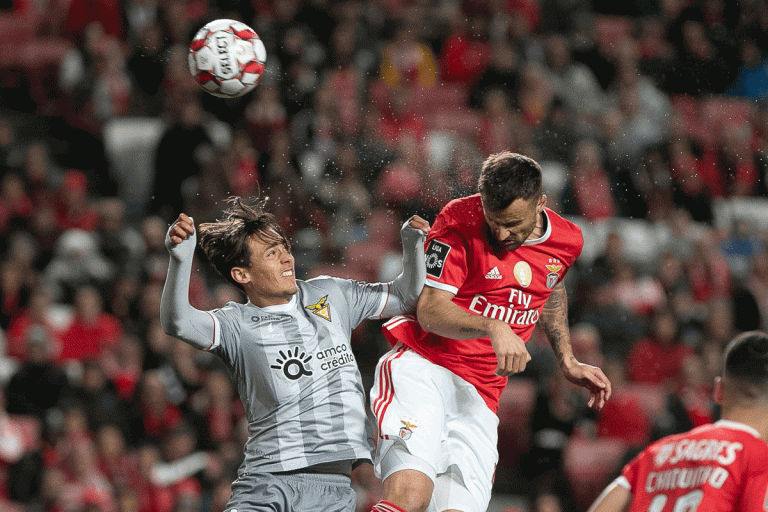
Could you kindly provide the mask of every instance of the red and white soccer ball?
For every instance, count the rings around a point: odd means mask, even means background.
[[[263,72],[266,59],[266,49],[256,32],[244,23],[227,19],[219,19],[209,23],[199,30],[190,44],[188,60],[191,74],[205,91],[217,97],[232,98],[244,95],[255,88]]]

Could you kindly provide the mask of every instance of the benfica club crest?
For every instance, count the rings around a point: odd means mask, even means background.
[[[401,420],[402,426],[399,431],[399,437],[404,440],[408,440],[411,436],[413,432],[412,429],[416,427],[416,425],[405,420]]]
[[[330,305],[327,301],[328,296],[326,295],[315,304],[307,306],[306,305],[306,309],[310,310],[314,314],[330,322],[331,320]]]
[[[549,271],[548,275],[547,273],[546,284],[547,288],[551,289],[556,285],[560,277],[559,273],[562,268],[562,265],[553,264],[549,264],[545,266]]]

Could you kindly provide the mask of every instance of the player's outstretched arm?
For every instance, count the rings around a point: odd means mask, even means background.
[[[214,320],[210,314],[192,307],[189,302],[189,286],[196,239],[194,224],[191,218],[182,213],[170,228],[166,236],[165,244],[170,254],[170,262],[161,300],[160,320],[164,332],[189,344],[199,349],[208,349],[214,341]]]
[[[503,321],[469,313],[451,301],[454,295],[447,291],[425,285],[419,299],[417,313],[418,320],[423,329],[447,338],[461,340],[488,337],[490,341],[498,360],[496,375],[507,376],[523,371],[527,363],[531,358],[526,348],[525,343],[511,328],[507,323]]]
[[[430,227],[427,221],[418,216],[413,216],[402,225],[401,232],[403,255],[402,259],[403,271],[392,281],[390,289],[392,296],[395,300],[389,301],[381,316],[388,316],[415,311],[420,292],[424,286],[426,275],[424,248],[426,237]]]
[[[570,333],[568,323],[567,294],[564,284],[560,282],[553,290],[543,307],[539,323],[550,343],[565,376],[572,383],[587,388],[590,392],[589,406],[599,411],[611,396],[611,384],[600,368],[581,363],[574,357],[570,340]]]
[[[605,489],[588,510],[588,512],[626,512],[629,508],[632,496],[628,489],[614,481]]]

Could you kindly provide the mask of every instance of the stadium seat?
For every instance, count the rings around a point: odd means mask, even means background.
[[[609,439],[572,437],[564,451],[564,470],[574,497],[582,510],[586,510],[609,482],[619,473],[624,455],[628,447],[622,441],[615,439]]]
[[[519,458],[529,449],[530,423],[536,396],[536,385],[532,380],[523,378],[510,378],[500,397],[498,412],[499,420],[498,439],[499,465],[508,468],[514,468],[518,464]]]
[[[753,103],[740,99],[734,98],[712,97],[704,100],[702,106],[702,119],[705,131],[719,133],[723,130],[734,125],[742,125],[748,122],[753,107]]]
[[[654,268],[661,249],[669,239],[669,233],[660,228],[658,229],[646,219],[636,219],[623,218],[611,220],[611,230],[617,230],[623,238],[626,258],[632,263],[642,268],[645,267]]]
[[[141,211],[150,195],[154,174],[154,153],[165,128],[163,119],[151,117],[120,117],[109,120],[104,126],[103,133],[106,154],[119,188],[119,195],[127,203],[129,216]]]
[[[704,132],[702,118],[703,105],[701,99],[685,95],[672,95],[670,98],[673,109],[681,118],[683,132],[688,136],[697,141],[704,141],[710,138],[710,134]]]
[[[713,205],[714,223],[716,227],[727,231],[731,229],[735,220],[747,220],[753,223],[756,228],[763,230],[768,229],[768,199],[756,197],[749,198],[745,197],[736,197],[727,199],[721,198],[715,200]]]
[[[540,162],[542,173],[543,188],[553,205],[559,205],[563,191],[568,183],[569,171],[567,166],[559,162],[544,160]]]

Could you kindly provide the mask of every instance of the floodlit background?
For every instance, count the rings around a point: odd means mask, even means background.
[[[168,259],[163,240],[168,225],[182,210],[200,223],[218,218],[227,196],[264,194],[292,240],[300,279],[324,273],[370,281],[389,280],[400,271],[399,225],[413,213],[431,220],[449,199],[474,192],[480,164],[488,154],[509,148],[541,162],[549,206],[582,226],[586,246],[567,278],[574,349],[580,361],[601,365],[613,383],[614,397],[599,415],[588,412],[584,393],[564,381],[540,332],[528,343],[534,359],[524,374],[511,379],[500,406],[500,456],[491,511],[582,512],[631,455],[655,438],[718,418],[709,392],[723,345],[738,331],[768,327],[768,102],[768,7],[758,0],[271,0],[0,0],[0,332],[4,347],[0,367],[4,406],[0,418],[0,509],[15,512],[221,512],[241,458],[245,432],[242,407],[218,361],[162,334],[157,311]],[[267,46],[267,67],[257,90],[239,99],[221,100],[201,92],[187,69],[188,42],[199,27],[215,18],[239,19],[254,28]],[[200,260],[194,273],[190,300],[201,309],[243,298]],[[388,348],[378,322],[368,321],[355,330],[354,350],[367,387],[377,358]],[[381,497],[381,484],[363,471],[355,480],[363,512]]]

